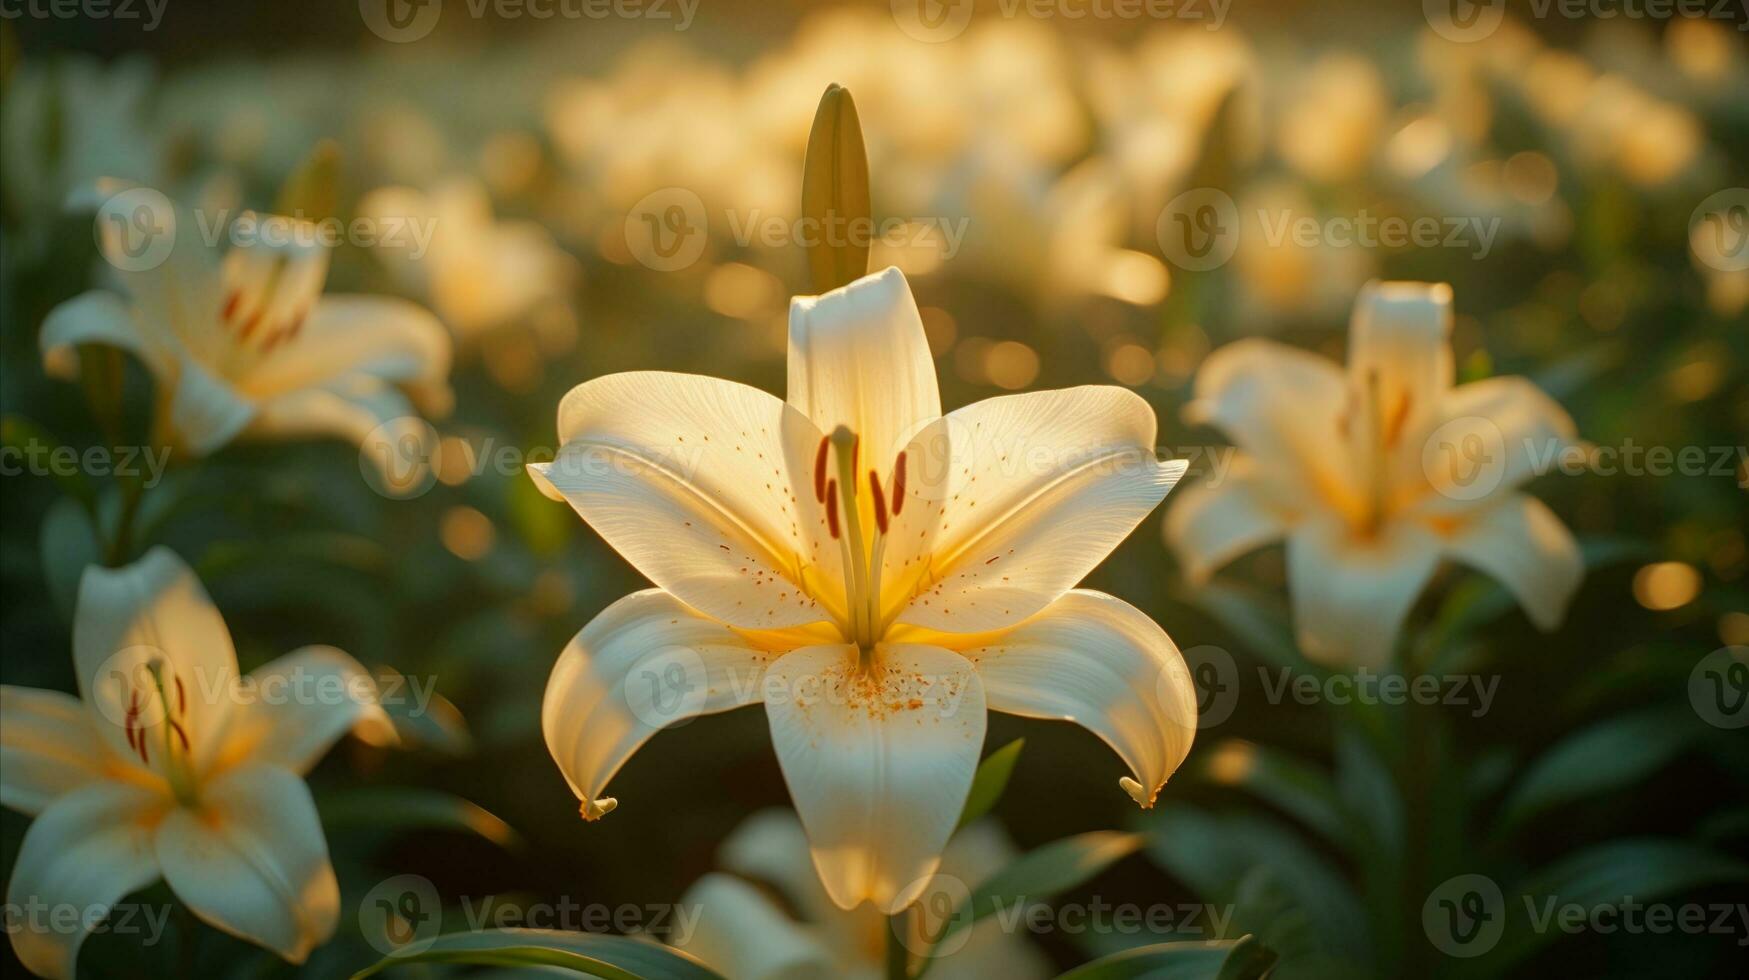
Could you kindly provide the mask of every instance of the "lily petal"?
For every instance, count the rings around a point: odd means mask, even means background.
[[[395,727],[377,701],[378,689],[372,676],[350,656],[334,647],[310,646],[289,653],[249,673],[240,686],[239,706],[233,711],[220,753],[219,767],[247,762],[276,764],[300,775],[308,772],[340,738],[357,728],[369,728],[374,742],[393,742]]]
[[[171,423],[180,442],[190,451],[198,455],[207,454],[225,446],[255,418],[256,406],[228,383],[191,358],[181,358],[170,403]]]
[[[0,684],[0,804],[28,814],[37,814],[58,798],[104,777],[103,763],[110,753],[92,729],[89,716],[78,699],[61,692]]]
[[[877,469],[885,480],[898,452],[924,425],[942,415],[934,364],[917,307],[905,276],[894,266],[825,294],[791,300],[787,400],[826,434],[843,424],[860,436],[864,467]]]
[[[1287,560],[1296,632],[1301,649],[1313,660],[1334,666],[1359,665],[1378,667],[1389,661],[1404,620],[1437,565],[1440,547],[1431,532],[1408,522],[1389,523],[1374,538],[1357,538],[1345,523],[1329,515],[1304,522],[1288,536]]]
[[[541,721],[547,747],[591,820],[616,807],[616,800],[600,796],[606,784],[636,749],[663,727],[703,714],[719,712],[759,701],[767,665],[774,656],[740,633],[704,617],[664,591],[654,588],[625,597],[596,616],[563,651],[551,674],[543,700]]]
[[[1475,515],[1447,537],[1446,552],[1454,559],[1494,577],[1507,587],[1539,629],[1552,632],[1559,624],[1584,575],[1583,559],[1573,535],[1543,502],[1524,494],[1513,494],[1496,505]]]
[[[918,460],[919,469],[940,469],[947,485],[940,501],[920,501],[919,508],[936,528],[928,561],[916,563],[911,581],[901,585],[905,605],[894,613],[895,621],[950,632],[976,632],[1010,626],[1039,611],[1080,581],[1158,504],[1187,468],[1183,461],[1160,462],[1154,456],[1155,420],[1151,407],[1132,391],[1110,386],[1087,386],[993,398],[958,410],[946,418],[947,458]],[[898,534],[892,545],[903,548],[908,535]]]
[[[773,885],[805,921],[826,925],[845,915],[829,898],[812,863],[806,833],[794,812],[788,809],[770,808],[756,813],[741,822],[723,842],[718,854],[718,862],[725,870]]]
[[[1307,484],[1334,507],[1358,514],[1366,504],[1355,479],[1360,470],[1339,433],[1352,407],[1349,384],[1335,364],[1312,353],[1268,340],[1248,338],[1223,346],[1210,354],[1196,374],[1194,399],[1183,411],[1187,423],[1212,425],[1222,431],[1276,478]]]
[[[168,885],[197,917],[222,931],[266,947],[292,963],[302,963],[312,948],[331,937],[339,920],[339,892],[314,802],[303,780],[288,770],[273,765],[253,765],[225,772],[203,786],[200,811],[178,808],[167,814],[155,833],[154,849]]]
[[[1284,536],[1299,516],[1296,509],[1285,506],[1280,489],[1271,485],[1250,456],[1236,458],[1224,478],[1206,480],[1178,489],[1165,517],[1164,534],[1184,568],[1185,576],[1194,587],[1204,585],[1214,572],[1238,556]]]
[[[39,337],[46,373],[67,381],[76,378],[80,367],[78,345],[99,344],[124,350],[139,358],[156,374],[165,374],[173,362],[171,354],[143,336],[131,310],[121,296],[110,291],[92,290],[57,305],[43,321]]]
[[[438,450],[433,429],[416,412],[406,396],[393,385],[362,374],[328,386],[294,390],[271,398],[261,404],[249,430],[251,436],[264,439],[338,438],[359,446],[362,458],[377,466],[384,487],[397,490],[418,487],[428,478],[430,461]]]
[[[78,952],[94,923],[122,898],[158,880],[159,870],[152,846],[151,819],[168,804],[163,797],[147,789],[124,783],[107,781],[90,784],[61,797],[41,813],[25,832],[6,893],[9,909],[79,909],[82,913],[71,927],[58,915],[49,923],[27,914],[8,926],[14,952],[25,967],[39,976],[58,979],[74,977]]]
[[[1120,599],[1101,593],[1076,589],[1019,626],[983,638],[961,651],[979,671],[989,709],[1028,717],[1067,720],[1083,726],[1104,740],[1132,770],[1133,776],[1122,785],[1143,807],[1151,806],[1160,788],[1188,754],[1196,731],[1197,694],[1180,651],[1167,634],[1144,613]]]
[[[973,777],[987,722],[982,685],[968,660],[938,647],[889,643],[878,648],[872,677],[861,672],[855,645],[816,646],[792,651],[773,663],[767,675],[767,713],[779,761],[810,842],[814,864],[833,903],[847,910],[869,900],[888,915],[908,906],[924,891],[957,821]]]
[[[1432,514],[1458,514],[1474,508],[1485,508],[1560,460],[1562,453],[1580,445],[1575,425],[1565,409],[1527,378],[1502,375],[1453,388],[1440,406],[1439,424],[1422,444],[1410,447],[1434,491],[1424,496],[1419,510]]]
[[[659,586],[709,616],[740,628],[771,629],[841,618],[844,593],[838,543],[829,537],[825,515],[810,486],[813,459],[822,436],[807,419],[769,394],[747,386],[702,376],[656,372],[630,372],[602,377],[573,388],[559,409],[560,453],[552,463],[530,465],[530,473],[548,489],[560,493],[611,546]]]
[[[1452,322],[1453,289],[1446,283],[1395,282],[1372,282],[1363,288],[1356,301],[1349,331],[1348,374],[1357,391],[1366,391],[1376,375],[1382,419],[1413,431],[1419,428],[1417,420],[1427,418],[1453,384],[1454,369],[1449,338]]]
[[[323,387],[348,377],[363,375],[405,385],[428,414],[445,414],[452,400],[447,381],[452,355],[451,337],[434,315],[415,304],[398,298],[360,295],[327,295],[313,303],[295,337],[261,359],[240,381],[240,388],[254,398],[264,399],[301,389]]]
[[[163,665],[163,697],[176,701],[180,723],[198,768],[204,768],[215,752],[230,710],[238,672],[232,640],[225,623],[194,572],[173,552],[159,545],[133,564],[119,569],[88,567],[80,581],[73,632],[74,657],[80,690],[93,726],[119,759],[138,758],[128,740],[129,705],[138,704],[137,723],[141,738],[152,739],[154,746],[166,738],[164,706],[150,671],[154,663]],[[162,752],[149,755],[153,766],[162,761]]]
[[[703,876],[689,888],[682,899],[682,907],[696,910],[696,923],[690,935],[675,944],[724,976],[754,980],[802,980],[835,975],[837,964],[830,950],[817,938],[787,916],[766,894],[747,882],[725,874],[713,873]]]

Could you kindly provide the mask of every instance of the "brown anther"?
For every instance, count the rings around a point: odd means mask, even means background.
[[[906,492],[906,478],[908,453],[901,451],[894,464],[892,514],[897,517],[902,510]]]
[[[871,491],[873,511],[879,533],[884,534],[888,532],[888,518],[884,496],[878,475],[875,470],[869,470],[868,475],[868,480]]]
[[[185,687],[179,675],[174,676],[177,691],[178,703],[178,713],[185,715],[187,711],[186,704],[186,694]]]
[[[168,722],[172,730],[178,737],[184,751],[187,752],[191,751],[190,741],[180,722],[169,718]]]
[[[824,502],[826,491],[826,468],[830,437],[823,437],[818,448],[814,468],[814,490],[817,502]]]
[[[225,321],[230,322],[234,317],[241,300],[241,290],[235,290],[231,292],[224,305],[221,314],[221,318]]]
[[[829,480],[826,486],[825,493],[827,508],[828,528],[832,539],[837,540],[840,536],[837,491],[837,480]]]

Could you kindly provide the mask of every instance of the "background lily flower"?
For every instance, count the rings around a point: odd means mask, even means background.
[[[726,976],[748,980],[802,976],[877,978],[884,974],[889,921],[870,905],[845,911],[832,903],[810,864],[806,834],[793,813],[775,808],[753,815],[723,841],[718,857],[724,871],[704,875],[685,893],[680,906],[696,916],[696,925],[675,944]],[[1050,963],[1020,932],[1004,931],[1000,922],[990,917],[971,927],[953,951],[943,950],[931,961],[930,976],[952,978],[1000,977],[1019,980],[1050,975]],[[982,820],[957,832],[946,848],[937,878],[929,890],[943,894],[942,908],[950,908],[960,894],[950,883],[973,888],[1016,856],[1005,834],[992,822]],[[940,925],[914,917],[906,922],[914,938],[906,946],[916,952],[930,947],[925,930]],[[754,881],[776,890],[777,901]],[[936,904],[925,898],[921,908],[934,911]]]
[[[578,272],[576,261],[559,249],[545,227],[530,221],[496,221],[485,187],[474,179],[454,178],[441,183],[429,193],[403,186],[384,187],[371,192],[359,203],[358,212],[386,229],[403,228],[372,250],[403,286],[426,299],[462,341],[475,341],[500,328],[527,323],[541,331],[542,348],[550,353],[568,351],[576,339],[575,321],[566,305]]]
[[[273,216],[242,215],[238,223],[263,230],[241,237],[222,257],[201,239],[208,232],[200,216],[176,208],[151,208],[156,234],[173,236],[167,256],[154,263],[128,244],[113,222],[99,221],[100,243],[123,291],[92,290],[59,305],[45,319],[39,339],[48,372],[69,378],[77,372],[77,344],[103,344],[137,355],[157,380],[164,438],[195,454],[210,453],[242,434],[259,437],[339,436],[358,443],[383,423],[412,423],[413,401],[430,414],[448,412],[451,341],[432,314],[403,299],[359,295],[322,295],[330,255],[309,224]]]
[[[1179,651],[1155,622],[1118,598],[1072,588],[1166,495],[1185,465],[1154,458],[1155,418],[1145,401],[1123,388],[1093,386],[992,398],[943,416],[924,329],[905,277],[891,268],[821,296],[796,298],[791,306],[788,402],[737,383],[693,375],[641,372],[601,377],[572,389],[559,408],[560,451],[554,462],[529,468],[544,491],[561,497],[659,588],[631,595],[598,614],[562,654],[549,680],[541,717],[547,744],[591,820],[616,806],[601,790],[636,748],[670,721],[764,701],[776,750],[827,893],[843,909],[869,900],[888,913],[904,908],[921,894],[960,813],[983,743],[986,709],[1079,722],[1110,744],[1133,771],[1120,784],[1144,808],[1183,759],[1194,735],[1195,696]]]
[[[1303,651],[1321,662],[1378,665],[1388,661],[1405,617],[1441,559],[1450,558],[1501,580],[1542,630],[1557,627],[1583,573],[1579,549],[1564,524],[1538,500],[1517,490],[1545,462],[1577,443],[1573,422],[1562,408],[1524,377],[1498,377],[1454,387],[1450,333],[1452,293],[1448,284],[1372,283],[1360,293],[1350,329],[1347,371],[1313,354],[1267,340],[1248,338],[1218,350],[1200,367],[1186,420],[1221,428],[1241,449],[1225,479],[1189,487],[1166,517],[1165,532],[1194,584],[1206,582],[1214,570],[1247,551],[1285,537],[1296,630]]]
[[[351,657],[331,647],[305,646],[240,677],[230,633],[196,576],[172,551],[157,547],[136,564],[120,569],[88,568],[81,584],[73,639],[80,698],[53,691],[0,685],[0,803],[37,817],[26,834],[6,892],[8,904],[104,910],[162,877],[193,914],[220,930],[266,947],[295,964],[334,933],[339,913],[339,893],[313,800],[301,777],[355,725],[379,742],[394,738],[393,727],[376,701],[374,681]],[[87,914],[74,926],[25,920],[9,932],[18,960],[43,977],[70,977],[92,920]]]

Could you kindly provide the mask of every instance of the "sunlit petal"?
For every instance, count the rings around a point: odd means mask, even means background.
[[[636,371],[599,378],[572,389],[558,410],[561,451],[553,463],[531,465],[531,474],[564,497],[611,546],[659,586],[701,611],[732,625],[753,628],[796,626],[837,617],[844,604],[838,545],[831,539],[809,475],[822,436],[808,420],[773,396],[746,386],[703,376]]]
[[[78,909],[82,913],[73,929],[61,917],[50,920],[24,914],[7,927],[16,956],[33,973],[57,980],[74,977],[78,951],[96,920],[95,910],[106,910],[127,895],[156,881],[160,874],[152,843],[152,822],[168,801],[147,789],[116,782],[98,782],[64,795],[42,812],[26,830],[8,883],[6,900],[9,909]]]
[[[646,590],[621,599],[595,617],[563,651],[550,676],[542,706],[541,723],[548,749],[591,819],[611,810],[617,802],[601,795],[607,782],[639,747],[660,729],[699,715],[722,711],[759,701],[765,672],[774,655],[746,636],[700,615],[663,590]]]
[[[165,816],[154,837],[155,854],[170,887],[197,917],[220,930],[271,949],[290,962],[301,963],[313,947],[331,938],[339,919],[339,891],[314,802],[303,780],[288,770],[272,765],[251,765],[224,773],[204,786],[199,811],[177,808]]]
[[[1470,516],[1446,538],[1446,552],[1456,560],[1496,578],[1515,596],[1534,624],[1544,631],[1554,630],[1559,624],[1584,575],[1583,559],[1574,537],[1548,507],[1534,497],[1514,493],[1492,507]]]
[[[1169,636],[1145,614],[1121,600],[1102,593],[1076,589],[1017,627],[977,638],[974,645],[960,649],[979,671],[989,709],[1031,717],[1071,721],[1089,729],[1115,750],[1133,772],[1124,788],[1145,807],[1151,806],[1159,790],[1189,752],[1196,729],[1196,693],[1183,658]]]
[[[294,651],[250,672],[239,686],[239,695],[219,755],[218,766],[243,762],[275,764],[302,775],[314,766],[339,739],[356,728],[368,728],[375,742],[394,741],[393,724],[377,702],[378,690],[373,677],[350,656],[333,647],[313,646]]]
[[[92,728],[89,715],[78,699],[57,691],[0,685],[0,805],[34,815],[58,798],[103,777],[109,751]]]
[[[880,647],[878,661],[867,674],[858,667],[858,648],[846,645],[803,648],[777,659],[768,673],[767,708],[774,744],[795,805],[808,834],[814,864],[833,902],[846,910],[868,900],[889,914],[907,906],[922,892],[953,829],[971,783],[985,732],[986,707],[980,682],[967,659],[937,647],[891,644]]]
[[[680,907],[696,910],[696,922],[690,935],[674,945],[693,955],[725,977],[746,978],[750,980],[794,980],[835,975],[836,963],[831,951],[817,937],[795,923],[761,891],[749,883],[729,875],[713,873],[700,878],[683,896]]]
[[[356,295],[328,295],[313,303],[296,334],[259,361],[239,381],[240,388],[254,398],[267,398],[298,389],[328,385],[350,375],[367,375],[407,387],[425,411],[439,415],[448,410],[450,398],[447,381],[451,359],[450,335],[432,314],[411,302],[388,297]]]
[[[1154,456],[1155,417],[1147,403],[1126,388],[1088,386],[992,398],[950,414],[941,447],[922,447],[914,466],[921,482],[946,481],[940,501],[918,500],[916,518],[931,533],[927,564],[900,579],[888,594],[905,601],[895,621],[952,632],[973,632],[1009,626],[1042,609],[1086,575],[1156,506],[1186,469],[1182,461],[1159,462]],[[904,528],[894,534],[894,554],[904,554],[912,535]]]
[[[1360,664],[1377,667],[1389,661],[1404,620],[1432,573],[1439,558],[1439,545],[1430,532],[1410,523],[1391,524],[1372,537],[1359,537],[1343,522],[1332,517],[1320,517],[1303,523],[1288,535],[1287,556],[1295,626],[1300,646],[1309,658],[1328,664]]]
[[[1204,584],[1216,570],[1242,554],[1282,537],[1297,519],[1302,508],[1289,506],[1283,486],[1270,484],[1249,456],[1234,460],[1228,472],[1178,489],[1166,512],[1164,534],[1184,568],[1185,577],[1194,585]]]

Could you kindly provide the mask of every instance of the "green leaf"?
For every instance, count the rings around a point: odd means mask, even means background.
[[[1591,796],[1624,789],[1658,771],[1705,732],[1692,712],[1686,705],[1657,707],[1612,717],[1565,737],[1542,755],[1519,781],[1501,810],[1501,822],[1506,830],[1516,829],[1535,816],[1560,805]]]
[[[1144,835],[1114,831],[1096,831],[1054,841],[1019,857],[972,889],[967,899],[944,922],[937,943],[997,911],[1024,903],[1039,901],[1085,882],[1123,858],[1137,851],[1145,841]]]
[[[859,118],[850,92],[837,84],[829,85],[821,98],[809,137],[804,166],[801,216],[815,224],[805,243],[812,292],[820,295],[867,275],[872,234],[872,212],[868,163]]]
[[[368,828],[401,831],[428,829],[458,831],[475,834],[503,848],[514,849],[521,847],[522,839],[505,821],[471,801],[442,792],[411,787],[388,786],[362,788],[324,795],[318,802],[318,811],[325,827],[359,826]]]
[[[1138,947],[1104,957],[1061,974],[1057,980],[1125,980],[1142,977],[1152,980],[1259,980],[1276,962],[1276,955],[1250,935],[1238,939],[1201,942],[1171,942]]]
[[[282,185],[275,207],[276,214],[317,222],[335,217],[338,210],[338,180],[341,156],[338,144],[326,139],[319,142],[300,166]]]
[[[421,950],[391,955],[354,974],[352,980],[360,980],[396,966],[419,963],[448,963],[505,967],[550,966],[566,968],[585,975],[622,980],[723,980],[720,976],[689,955],[654,942],[618,936],[569,931],[530,929],[496,929],[442,935]]]
[[[1574,853],[1532,874],[1517,890],[1519,897],[1508,901],[1528,903],[1536,916],[1545,916],[1551,905],[1590,908],[1619,905],[1629,900],[1642,905],[1712,885],[1749,881],[1749,864],[1724,853],[1684,841],[1650,838],[1612,840]],[[1508,932],[1488,966],[1496,975],[1505,964],[1521,958],[1565,934],[1557,929],[1534,930],[1526,917],[1508,916]]]
[[[1352,835],[1352,824],[1343,810],[1335,788],[1327,774],[1318,768],[1277,750],[1239,739],[1228,739],[1218,744],[1212,753],[1204,756],[1199,770],[1204,777],[1217,784],[1246,790],[1299,819],[1336,845],[1346,844]]]
[[[964,827],[980,818],[990,811],[999,800],[1017,763],[1024,742],[1024,738],[1014,740],[983,759],[978,767],[956,828]]]
[[[0,444],[13,453],[17,459],[28,461],[36,460],[43,454],[51,453],[64,444],[36,423],[21,416],[10,414],[0,418]],[[65,467],[50,464],[46,469],[62,491],[80,501],[88,508],[96,507],[97,494],[79,466]]]

